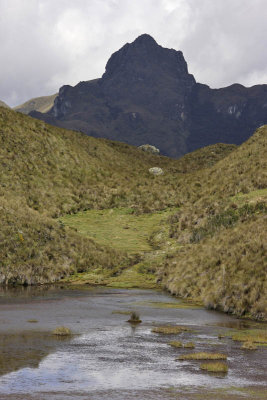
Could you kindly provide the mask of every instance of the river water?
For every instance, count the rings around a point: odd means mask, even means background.
[[[10,290],[1,289],[0,296],[0,341],[1,347],[0,370],[0,399],[11,400],[71,400],[106,399],[111,400],[154,399],[264,399],[266,394],[266,376],[267,348],[263,347],[255,351],[241,350],[240,344],[227,337],[219,339],[218,335],[235,329],[255,327],[255,323],[249,323],[221,313],[193,307],[169,308],[159,307],[159,303],[171,303],[180,304],[178,300],[163,292],[148,290],[132,290],[80,287],[50,286],[37,289],[25,288]],[[193,350],[172,347],[167,344],[171,339],[186,342],[193,341],[197,347],[192,351],[207,351],[225,353],[228,357],[227,363],[230,371],[225,375],[207,373],[200,370],[198,361],[176,361],[178,356]],[[151,331],[154,326],[166,324],[189,326],[190,331],[177,335],[158,335]],[[56,328],[63,325],[70,328],[74,334],[71,338],[58,339],[50,333]],[[129,316],[121,313],[132,310],[138,311],[143,322],[137,326],[133,326],[126,322]]]

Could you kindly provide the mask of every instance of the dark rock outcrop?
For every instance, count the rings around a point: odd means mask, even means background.
[[[52,108],[46,115],[33,111],[30,115],[55,125],[84,132],[89,135],[121,141],[138,146],[144,143],[151,143],[160,149],[161,154],[177,157],[201,147],[220,142],[239,144],[247,139],[257,127],[267,122],[267,85],[257,85],[249,89],[237,84],[221,89],[211,89],[206,85],[198,84],[188,70],[182,52],[161,47],[151,36],[143,34],[132,43],[128,43],[112,55],[107,64],[102,78],[80,83],[73,87],[65,85],[61,88]]]

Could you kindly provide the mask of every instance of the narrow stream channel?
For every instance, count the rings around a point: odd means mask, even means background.
[[[242,321],[230,316],[220,313],[182,304],[176,299],[163,292],[148,290],[128,290],[80,287],[49,287],[40,289],[23,288],[14,290],[0,290],[0,334],[1,348],[0,371],[0,399],[11,400],[73,400],[106,399],[111,400],[154,399],[264,399],[266,394],[266,374],[267,348],[262,347],[254,351],[242,350],[240,344],[227,337],[219,339],[218,335],[237,329],[255,327],[255,323]],[[173,348],[167,344],[172,340],[195,343],[195,351],[219,352],[227,355],[228,373],[224,375],[207,373],[200,370],[200,361],[176,361],[180,355],[192,352],[192,350],[183,348]],[[191,331],[175,335],[160,335],[152,332],[152,327],[166,324],[187,326]],[[74,335],[69,338],[59,339],[51,335],[52,330],[63,325],[70,328]],[[129,317],[122,312],[138,311],[143,322],[135,327],[126,322]],[[166,308],[158,303],[174,303],[178,308]]]

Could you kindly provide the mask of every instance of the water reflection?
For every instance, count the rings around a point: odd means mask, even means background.
[[[11,334],[0,334],[0,346],[1,350],[0,361],[0,375],[3,375],[13,371],[16,371],[23,368],[38,368],[41,360],[54,350],[58,343],[57,337],[52,337],[52,335],[35,332],[23,332],[25,333]]]
[[[231,323],[238,324],[238,320],[229,316],[201,309],[156,309],[146,306],[147,302],[170,301],[166,294],[151,291],[99,289],[89,291],[74,289],[49,287],[42,292],[37,291],[38,301],[23,294],[34,292],[25,290],[15,294],[17,301],[13,303],[12,292],[6,293],[7,302],[1,305],[0,343],[2,351],[0,366],[1,372],[4,376],[0,377],[0,399],[8,399],[13,393],[18,400],[20,393],[23,399],[97,399],[170,399],[172,387],[175,399],[181,397],[175,393],[181,393],[188,388],[192,391],[204,393],[216,389],[221,390],[234,386],[241,389],[249,385],[257,385],[264,389],[265,378],[262,366],[266,359],[266,348],[252,352],[244,352],[236,342],[226,338],[218,340],[218,331],[224,331]],[[183,343],[193,341],[196,345],[195,351],[208,351],[227,353],[229,370],[228,375],[219,379],[207,373],[201,372],[198,361],[175,361],[181,355],[191,350],[174,348],[167,344],[172,340],[179,340]],[[190,332],[183,332],[179,335],[158,335],[150,332],[155,324],[177,324],[190,326]],[[56,326],[64,325],[79,334],[61,341],[49,334]],[[137,325],[126,322],[126,315],[134,306],[141,315],[143,323]],[[37,319],[38,323],[29,326],[28,318]],[[137,308],[136,301],[143,302]],[[46,397],[43,393],[52,393]]]

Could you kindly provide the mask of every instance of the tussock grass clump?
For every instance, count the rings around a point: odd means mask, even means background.
[[[228,371],[228,367],[226,363],[220,362],[214,362],[210,363],[203,363],[200,365],[200,369],[205,370],[209,372],[218,373],[227,373]]]
[[[257,349],[257,345],[256,347],[255,343],[251,342],[252,341],[247,341],[246,343],[245,341],[241,347],[242,349],[249,350],[255,350]]]
[[[137,324],[142,322],[138,313],[136,312],[132,312],[130,318],[127,322],[134,324]]]
[[[249,343],[256,343],[260,344],[267,345],[267,330],[259,329],[249,329],[251,330],[247,330],[238,332],[231,334],[231,338],[236,341],[244,342]]]
[[[188,342],[184,344],[184,348],[190,348],[194,349],[195,347],[195,343],[192,342]]]
[[[171,334],[179,334],[186,331],[190,331],[189,330],[187,327],[179,326],[160,326],[152,329],[153,334],[154,333],[170,335]]]
[[[226,360],[227,358],[227,356],[223,354],[219,353],[197,352],[199,353],[192,353],[184,355],[182,355],[177,359],[182,360]]]
[[[72,333],[70,329],[64,326],[60,326],[60,327],[55,328],[52,333],[53,335],[60,336],[68,336],[72,335]]]
[[[168,343],[170,346],[177,348],[182,348],[183,346],[182,342],[178,341],[172,341]]]

